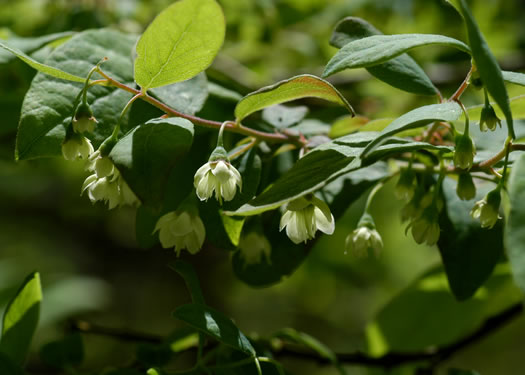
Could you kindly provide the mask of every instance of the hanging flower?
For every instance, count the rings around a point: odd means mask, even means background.
[[[86,132],[93,133],[95,126],[98,122],[94,116],[92,111],[90,107],[87,103],[81,103],[78,107],[73,118],[72,123],[73,128],[75,132],[80,133]]]
[[[267,262],[270,262],[271,250],[271,245],[267,238],[263,234],[256,231],[252,231],[247,234],[242,236],[241,236],[238,247],[241,255],[245,263],[245,266],[251,264],[257,264],[262,262],[263,256]]]
[[[394,191],[396,198],[401,200],[410,201],[413,197],[416,190],[417,184],[416,177],[414,172],[410,167],[401,171],[399,178]]]
[[[497,116],[491,104],[487,101],[483,107],[481,113],[479,125],[482,132],[489,130],[494,131],[498,124],[501,128],[501,120]]]
[[[335,227],[335,222],[333,217],[327,204],[312,194],[293,200],[286,205],[284,214],[282,215],[280,223],[280,232],[286,227],[286,234],[294,243],[298,244],[314,238],[317,230],[329,234],[333,234]]]
[[[435,245],[440,237],[440,227],[438,222],[439,216],[439,211],[436,203],[434,201],[431,205],[424,209],[420,217],[411,222],[407,228],[411,228],[412,235],[417,244],[425,243],[430,246]]]
[[[93,153],[94,149],[89,139],[85,137],[75,133],[71,133],[70,137],[66,137],[66,138],[62,144],[62,154],[64,159],[72,161],[74,160],[81,159],[86,160]]]
[[[501,195],[498,187],[490,192],[481,200],[475,203],[473,208],[470,213],[471,217],[475,219],[479,219],[481,223],[481,228],[492,228],[497,222],[501,218],[499,215],[499,209],[501,201]]]
[[[227,157],[226,152],[223,147],[218,146],[212,155],[209,161],[197,170],[194,179],[194,185],[197,195],[201,201],[208,200],[214,193],[217,200],[222,204],[222,198],[226,201],[231,201],[235,196],[237,186],[242,189],[242,179],[240,174],[236,168],[231,165]]]
[[[183,249],[187,250],[192,254],[196,254],[202,247],[205,237],[205,227],[195,208],[189,210],[179,210],[167,213],[160,218],[157,222],[153,233],[159,231],[159,239],[163,248],[169,248],[173,247],[178,257]]]
[[[382,239],[380,235],[375,228],[370,228],[366,226],[361,226],[356,229],[347,236],[345,243],[345,247],[346,251],[352,252],[355,256],[360,257],[366,257],[368,254],[369,249],[374,252],[378,257],[383,248],[383,243]]]
[[[476,188],[473,181],[472,176],[468,173],[463,173],[459,175],[458,182],[456,190],[457,196],[462,200],[469,200],[473,199],[476,195]]]
[[[456,144],[456,148],[454,154],[454,165],[459,168],[467,170],[471,168],[473,164],[474,157],[476,153],[475,147],[472,139],[467,133],[457,135],[455,140]]]

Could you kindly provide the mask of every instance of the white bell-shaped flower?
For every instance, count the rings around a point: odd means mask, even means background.
[[[210,161],[198,169],[194,178],[194,187],[195,185],[197,195],[201,201],[208,200],[214,193],[217,200],[221,203],[223,198],[226,201],[231,201],[235,196],[237,187],[242,188],[242,179],[240,174],[237,169],[230,164],[227,160],[217,160],[215,161]]]
[[[178,210],[166,214],[159,219],[156,225],[153,233],[159,231],[159,239],[163,248],[169,248],[173,247],[178,257],[182,249],[186,249],[192,254],[197,253],[202,247],[205,237],[205,226],[195,210]]]
[[[94,151],[94,149],[89,139],[83,136],[74,133],[71,137],[66,138],[62,144],[62,154],[64,158],[71,161],[79,159],[87,160]]]
[[[294,243],[298,244],[302,242],[306,242],[310,239],[314,239],[317,229],[326,234],[333,234],[335,227],[335,221],[327,204],[311,194],[305,197],[301,197],[290,202],[286,205],[284,214],[282,215],[280,223],[280,232],[286,227],[286,234]]]
[[[238,247],[240,252],[240,254],[244,261],[245,265],[256,264],[261,263],[263,256],[269,264],[270,261],[271,251],[271,245],[267,238],[263,234],[256,231],[252,231],[247,234],[242,236],[241,236]]]

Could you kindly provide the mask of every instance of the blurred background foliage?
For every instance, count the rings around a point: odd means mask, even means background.
[[[104,326],[165,336],[181,325],[170,316],[173,308],[190,300],[181,280],[167,265],[175,260],[175,252],[157,247],[147,250],[139,249],[134,239],[134,210],[128,209],[109,211],[78,194],[85,175],[82,163],[70,163],[59,160],[40,160],[15,163],[13,159],[16,130],[21,102],[35,72],[14,59],[0,66],[0,262],[0,304],[4,306],[26,274],[36,269],[42,274],[44,289],[43,313],[29,369],[45,371],[36,351],[41,345],[64,334],[73,319],[81,319]],[[234,278],[227,252],[207,246],[196,256],[186,258],[196,266],[208,303],[232,317],[246,333],[266,336],[287,326],[308,332],[341,353],[381,346],[373,336],[373,318],[408,286],[418,291],[416,279],[441,263],[436,249],[417,245],[406,234],[398,216],[403,203],[392,199],[393,180],[374,201],[373,210],[386,247],[379,258],[358,259],[344,252],[344,238],[355,226],[364,206],[362,199],[353,205],[337,224],[335,235],[318,240],[309,257],[291,277],[272,287],[254,290]],[[324,65],[337,50],[327,44],[333,27],[343,16],[363,17],[385,33],[439,33],[460,39],[465,39],[461,17],[441,0],[221,0],[228,26],[226,44],[207,75],[210,80],[244,94],[265,85],[302,73],[321,75]],[[0,36],[16,35],[29,37],[70,30],[109,27],[139,34],[158,12],[172,2],[165,0],[0,0]],[[439,282],[437,294],[414,295],[395,308],[402,343],[408,347],[420,329],[442,337],[445,343],[469,330],[469,322],[486,318],[487,305],[455,302],[445,282]],[[517,0],[476,0],[471,7],[503,69],[521,71],[525,68],[525,2]],[[435,98],[419,97],[396,90],[370,77],[364,69],[342,72],[331,79],[361,114],[371,119],[397,116],[419,104],[432,103]],[[522,354],[525,349],[525,318],[521,318],[497,333],[455,356],[448,365],[477,369],[484,375],[511,373],[522,366]],[[412,53],[444,94],[451,95],[470,67],[464,55],[448,49],[427,46]],[[131,362],[137,345],[94,335],[85,335],[86,369],[126,366]],[[495,276],[503,286],[496,299],[489,300],[492,313],[518,298],[503,264]],[[285,361],[285,365],[299,374],[336,374],[335,370],[309,362]],[[213,102],[204,109],[208,116],[226,120],[235,103]],[[310,115],[329,124],[343,113],[313,105]],[[468,93],[463,98],[467,104],[480,103],[479,95]],[[355,367],[351,374],[382,373]],[[524,92],[510,86],[510,97]],[[486,300],[483,290],[473,299]],[[412,369],[400,369],[396,374],[412,373]],[[36,53],[45,56],[48,46]]]

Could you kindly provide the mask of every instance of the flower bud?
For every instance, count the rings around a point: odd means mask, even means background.
[[[494,131],[497,125],[501,126],[501,120],[497,116],[495,112],[493,107],[487,102],[483,107],[481,113],[479,125],[482,132],[489,130]]]
[[[255,264],[261,263],[263,256],[267,262],[270,263],[271,249],[271,245],[267,238],[263,234],[256,231],[252,231],[247,234],[242,236],[241,236],[238,247],[241,255],[246,265]]]
[[[413,198],[416,188],[416,182],[417,184],[416,177],[414,171],[410,168],[401,171],[399,178],[394,191],[396,198],[402,200],[409,201]]]
[[[197,213],[196,209],[191,209],[187,210],[179,210],[163,215],[157,222],[153,233],[159,231],[159,239],[163,248],[168,248],[173,247],[178,257],[182,249],[186,249],[192,254],[197,253],[202,247],[205,237],[205,228],[203,223]]]
[[[298,244],[314,238],[317,230],[331,235],[335,229],[335,221],[327,204],[311,194],[304,197],[301,197],[290,202],[285,207],[285,211],[280,222],[280,232],[286,227],[286,234],[294,243]]]
[[[459,176],[456,191],[458,197],[462,200],[470,200],[474,198],[476,194],[476,188],[473,181],[472,176],[468,173],[461,173]]]
[[[381,237],[375,228],[373,220],[369,214],[365,213],[361,219],[357,229],[351,232],[347,237],[345,241],[345,250],[350,251],[357,257],[366,257],[369,251],[373,251],[376,256],[378,257],[383,248],[383,242]]]
[[[85,137],[75,133],[71,133],[71,135],[64,140],[62,144],[62,154],[64,159],[68,160],[87,159],[93,153],[94,149],[89,139]]]
[[[499,210],[501,199],[500,189],[496,188],[490,192],[481,200],[475,203],[473,208],[470,213],[471,217],[475,219],[479,218],[482,228],[492,228],[497,222],[501,218],[499,215]]]
[[[475,153],[476,153],[475,148],[473,141],[468,134],[458,134],[455,139],[456,145],[454,156],[454,163],[456,167],[467,170],[471,168],[472,166]]]
[[[72,123],[74,131],[78,133],[88,132],[91,133],[94,131],[95,126],[98,122],[94,116],[92,111],[90,107],[87,103],[82,103],[78,106],[73,118]]]

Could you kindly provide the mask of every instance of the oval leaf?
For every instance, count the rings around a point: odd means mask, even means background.
[[[453,47],[465,52],[470,53],[469,47],[462,42],[455,39],[440,35],[424,34],[400,34],[396,35],[376,35],[356,40],[347,44],[336,53],[336,54],[328,63],[323,74],[324,77],[332,75],[345,69],[349,69],[373,66],[380,64],[404,53],[416,47],[428,45],[440,45]]]
[[[525,224],[525,207],[523,204],[525,197],[525,154],[522,154],[512,167],[508,185],[509,203],[510,208],[504,232],[505,247],[512,269],[513,275],[517,285],[525,292],[525,231],[522,229]]]
[[[140,199],[144,205],[156,208],[162,203],[166,186],[173,168],[179,166],[184,167],[180,162],[190,150],[193,140],[193,124],[188,120],[181,118],[168,118],[166,119],[153,119],[136,128],[120,140],[111,151],[110,156],[130,187]]]
[[[263,88],[247,95],[238,103],[235,109],[235,113],[236,121],[239,122],[249,115],[257,111],[273,105],[308,97],[314,97],[322,99],[344,106],[353,114],[355,113],[353,109],[343,96],[328,82],[318,77],[311,75],[300,75]]]
[[[148,27],[139,40],[136,47],[137,57],[135,61],[135,81],[141,86],[142,91],[190,79],[207,68],[212,62],[223,43],[225,32],[225,22],[222,10],[215,0],[182,0],[176,2],[160,13]]]
[[[183,278],[190,293],[192,298],[193,303],[203,305],[205,305],[204,297],[203,297],[201,288],[199,280],[195,271],[191,264],[184,261],[177,260],[173,265],[169,266],[174,270]]]
[[[152,94],[175,110],[185,114],[193,115],[202,109],[208,97],[208,82],[205,73],[201,73],[191,79],[173,84],[156,88],[151,90]]]
[[[16,143],[16,157],[20,160],[61,155],[61,144],[65,135],[65,129],[70,124],[74,109],[74,102],[83,85],[79,83],[68,82],[39,73],[34,78],[23,102]],[[110,58],[104,65],[104,71],[121,82],[133,82],[132,71],[131,51],[136,38],[113,30],[101,29],[79,33],[53,51],[46,62],[70,73],[85,77],[91,68],[104,57]],[[110,135],[120,116],[119,109],[123,108],[132,96],[127,92],[97,85],[88,91],[88,101],[98,121],[94,134],[89,136],[95,148]],[[120,123],[123,131],[128,131],[127,118]]]
[[[504,114],[507,121],[510,136],[515,138],[512,115],[510,107],[508,94],[503,79],[502,72],[496,59],[489,47],[484,37],[465,0],[455,0],[455,6],[463,17],[465,22],[470,46],[477,70],[484,85],[487,90],[494,99]]]
[[[388,84],[399,89],[409,92],[422,95],[435,95],[439,92],[430,79],[419,65],[407,54],[403,54],[382,64],[366,68],[370,74]],[[352,41],[375,35],[382,35],[382,33],[372,25],[366,21],[357,17],[346,17],[337,24],[330,40],[330,44],[338,48],[341,48]]]
[[[518,85],[525,86],[525,74],[523,73],[514,72],[508,71],[502,71],[502,74],[504,81]]]
[[[20,37],[14,34],[10,33],[3,43],[14,49],[26,54],[31,54],[50,43],[55,42],[52,44],[62,42],[71,37],[75,33],[71,32],[61,32],[59,33],[49,34],[36,37]],[[4,64],[16,58],[17,56],[7,50],[0,50],[0,64]]]
[[[368,153],[377,145],[387,138],[402,131],[420,127],[435,121],[446,121],[448,122],[457,120],[461,116],[462,112],[461,107],[455,102],[446,102],[444,103],[436,104],[420,107],[405,114],[393,121],[384,129],[380,133],[375,139],[371,141],[363,151],[361,155],[362,159]]]
[[[185,322],[194,328],[228,346],[252,356],[256,355],[255,350],[247,338],[228,317],[217,311],[209,307],[198,304],[189,304],[178,307],[173,314],[175,317]]]
[[[0,352],[7,354],[16,363],[21,364],[25,361],[31,342],[32,338],[37,326],[39,318],[40,306],[42,298],[42,293],[39,273],[35,272],[28,276],[14,298],[10,302],[5,310],[3,318],[2,335],[0,342]]]

